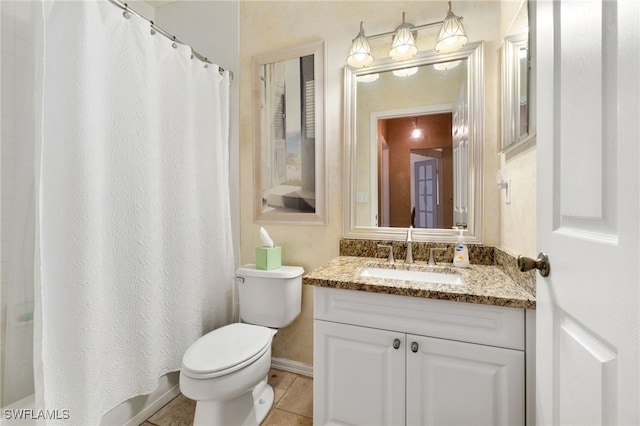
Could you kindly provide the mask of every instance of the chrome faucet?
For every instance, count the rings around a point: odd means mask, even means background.
[[[434,266],[436,263],[434,259],[434,251],[446,251],[446,248],[430,248],[429,251],[429,256],[428,265]]]
[[[393,249],[392,245],[388,245],[378,244],[377,248],[388,248],[389,252],[388,257],[387,259],[388,263],[392,264],[396,262],[395,261],[393,253]]]
[[[412,226],[410,226],[407,231],[406,244],[407,242],[407,251],[406,255],[405,264],[412,264],[414,263],[413,259],[412,248]]]

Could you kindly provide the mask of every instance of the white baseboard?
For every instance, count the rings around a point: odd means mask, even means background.
[[[313,366],[308,364],[296,361],[280,358],[272,357],[271,363],[271,367],[274,368],[294,373],[303,375],[308,377],[313,378]]]

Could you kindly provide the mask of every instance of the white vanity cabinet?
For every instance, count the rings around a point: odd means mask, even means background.
[[[314,342],[314,424],[397,425],[525,425],[525,309],[520,309],[319,287],[315,287]]]
[[[408,335],[406,356],[406,425],[523,425],[525,420],[524,402],[525,382],[525,359],[523,351],[420,336]]]
[[[314,320],[314,425],[335,424],[368,425],[397,425],[404,424],[405,412],[405,336],[401,333],[325,321]],[[393,343],[397,338],[400,349],[395,349]]]

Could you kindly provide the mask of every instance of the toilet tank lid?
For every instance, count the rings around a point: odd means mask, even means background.
[[[299,266],[282,266],[278,268],[267,270],[256,269],[256,264],[248,264],[240,267],[236,270],[236,275],[241,276],[263,277],[272,278],[295,278],[300,276],[304,273],[304,269]]]

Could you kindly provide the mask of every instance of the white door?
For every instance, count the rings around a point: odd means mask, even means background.
[[[525,425],[524,393],[525,389],[524,376],[525,360],[523,351],[514,350],[428,337],[407,335],[407,425],[440,425],[509,426]]]
[[[415,195],[414,193],[416,220],[413,226],[419,228],[442,228],[438,215],[439,201],[437,164],[438,160],[434,158],[424,161],[416,162],[414,166],[414,181]]]
[[[389,146],[385,141],[382,144],[381,156],[380,177],[381,186],[380,190],[381,206],[380,212],[382,213],[379,222],[377,219],[378,211],[377,204],[377,198],[372,190],[372,197],[371,195],[372,205],[376,205],[372,212],[376,217],[376,221],[372,219],[373,226],[390,227],[390,216],[389,171]]]
[[[314,327],[314,425],[403,425],[405,421],[404,413],[405,385],[405,335],[401,333],[315,320]]]
[[[639,160],[640,84],[639,49],[640,3],[635,0],[580,1],[570,0],[558,1],[540,0],[536,3],[537,77],[538,247],[549,255],[551,271],[547,278],[537,277],[537,423],[543,425],[640,424],[639,364],[640,267]]]

